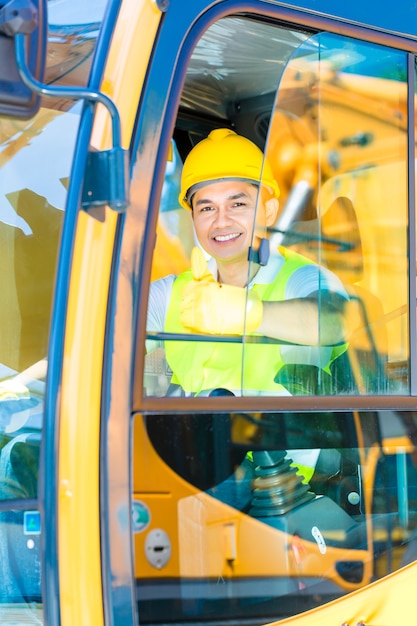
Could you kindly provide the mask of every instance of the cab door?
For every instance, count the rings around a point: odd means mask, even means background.
[[[39,112],[28,120],[0,117],[1,167],[0,221],[2,284],[0,350],[1,472],[0,476],[1,590],[1,621],[6,623],[91,624],[113,623],[113,611],[133,623],[135,608],[129,592],[120,599],[122,610],[108,593],[107,504],[100,491],[107,478],[100,465],[106,453],[101,451],[101,403],[112,394],[106,373],[106,336],[113,331],[107,316],[113,285],[111,278],[120,215],[110,207],[107,179],[96,175],[99,161],[106,165],[115,145],[127,154],[137,102],[161,13],[152,3],[93,2],[48,2],[48,42],[44,89]],[[129,379],[125,376],[119,392],[124,403],[129,395]],[[122,476],[128,510],[127,469]],[[131,590],[131,578],[124,572],[123,583]],[[129,167],[121,171],[123,178],[129,179]]]

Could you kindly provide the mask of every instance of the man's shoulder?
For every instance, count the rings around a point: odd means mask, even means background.
[[[167,285],[172,285],[172,283],[176,280],[177,276],[178,275],[171,274],[164,276],[156,280],[151,283],[151,287],[162,288]]]
[[[169,297],[172,290],[172,287],[176,279],[176,275],[171,274],[160,278],[152,282],[150,286],[150,297],[159,298],[163,298],[165,294],[165,296]]]

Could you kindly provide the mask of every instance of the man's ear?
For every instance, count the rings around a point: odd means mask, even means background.
[[[265,203],[266,225],[268,227],[273,225],[276,221],[278,215],[279,205],[279,201],[275,196],[268,199]]]

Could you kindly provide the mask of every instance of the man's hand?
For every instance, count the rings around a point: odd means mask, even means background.
[[[191,267],[193,279],[184,289],[182,294],[181,315],[181,322],[188,331],[210,334],[229,334],[238,335],[256,330],[262,321],[263,305],[258,295],[254,292],[239,287],[217,283],[208,269],[207,263],[200,248],[196,247],[192,249],[191,260]]]

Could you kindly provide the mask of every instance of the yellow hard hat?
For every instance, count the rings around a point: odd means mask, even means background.
[[[220,128],[214,130],[204,139],[197,144],[190,152],[185,160],[181,178],[181,188],[179,199],[181,206],[187,209],[191,209],[190,200],[191,196],[196,187],[211,182],[227,179],[242,180],[264,185],[271,189],[274,196],[279,197],[279,187],[274,178],[272,170],[263,153],[253,142],[229,129],[225,128]]]

